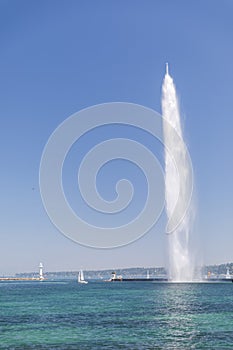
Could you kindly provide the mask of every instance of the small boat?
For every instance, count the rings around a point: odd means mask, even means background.
[[[78,283],[85,284],[89,283],[88,282],[84,280],[84,275],[82,270],[80,270],[78,274]]]

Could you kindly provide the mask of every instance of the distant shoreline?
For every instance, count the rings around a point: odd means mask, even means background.
[[[101,279],[110,278],[112,271],[116,271],[117,274],[124,275],[125,278],[144,277],[149,273],[150,277],[160,276],[164,276],[167,272],[165,267],[142,267],[120,268],[114,268],[95,270],[87,270],[83,269],[85,272],[85,278],[92,279]],[[233,262],[229,263],[219,264],[213,265],[201,266],[196,268],[197,271],[201,271],[202,274],[205,275],[209,272],[213,274],[220,275],[226,273],[226,269],[229,268],[231,274],[233,274]],[[54,278],[65,278],[69,279],[76,278],[78,274],[79,268],[75,271],[46,271],[46,268],[44,272],[44,277],[49,279]],[[0,278],[34,278],[38,278],[38,271],[33,272],[27,272],[17,273],[13,275],[0,275]]]

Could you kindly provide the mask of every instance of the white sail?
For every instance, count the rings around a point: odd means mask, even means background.
[[[78,274],[78,283],[87,284],[88,282],[84,280],[84,275],[82,270],[80,270]]]

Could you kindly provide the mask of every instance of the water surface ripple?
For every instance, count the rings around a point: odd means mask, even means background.
[[[108,283],[100,282],[91,282],[87,285],[80,285],[74,281],[58,283],[38,282],[0,283],[0,349],[84,349],[133,349],[137,350],[160,349],[216,349],[221,350],[233,348],[233,283],[211,284],[188,284],[137,282]]]

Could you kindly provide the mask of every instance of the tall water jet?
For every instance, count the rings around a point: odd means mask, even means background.
[[[185,146],[181,124],[181,118],[175,85],[172,78],[169,73],[168,64],[166,64],[166,72],[163,83],[162,90],[162,101],[163,127],[165,150],[165,189],[166,209],[167,217],[171,218],[179,198],[181,205],[187,200],[189,190],[191,173],[192,169],[188,166],[186,146]],[[169,277],[172,281],[179,282],[192,281],[194,272],[193,263],[190,250],[190,235],[192,227],[192,209],[191,206],[178,226],[168,236],[168,245],[169,263],[168,267]],[[177,141],[168,125],[169,124],[174,128],[181,141],[177,143]],[[172,157],[168,150],[172,150],[173,156]],[[179,174],[177,169],[180,169]]]

